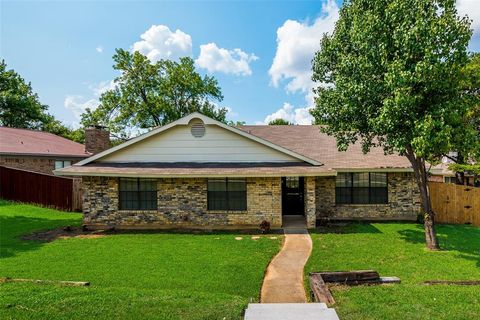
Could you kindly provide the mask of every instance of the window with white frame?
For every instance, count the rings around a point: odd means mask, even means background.
[[[56,160],[55,163],[55,169],[59,169],[71,166],[71,160]]]

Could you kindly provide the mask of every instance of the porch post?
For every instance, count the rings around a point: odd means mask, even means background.
[[[316,177],[309,176],[304,178],[304,195],[305,213],[307,228],[314,228],[316,225],[316,203],[315,201]]]

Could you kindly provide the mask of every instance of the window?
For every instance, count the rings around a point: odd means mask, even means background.
[[[207,199],[208,205],[208,210],[242,211],[246,210],[246,183],[245,179],[229,179],[209,179],[207,187],[208,193]]]
[[[298,189],[300,186],[300,178],[298,177],[286,177],[285,180],[285,184],[286,188],[293,189]]]
[[[447,183],[456,183],[456,178],[454,177],[449,177],[445,176],[444,178],[444,182]]]
[[[155,179],[124,178],[120,178],[119,183],[119,198],[120,210],[157,210],[157,183]]]
[[[388,196],[387,173],[375,173],[362,172],[358,173],[338,173],[336,180],[336,204],[377,204],[388,203]]]
[[[55,163],[55,171],[56,169],[60,169],[62,168],[71,166],[71,161],[69,160],[56,160]]]

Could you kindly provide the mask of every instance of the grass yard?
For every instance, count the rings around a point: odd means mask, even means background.
[[[2,201],[0,205],[0,277],[9,277],[60,280],[91,281],[91,287],[64,287],[56,285],[45,285],[18,283],[0,283],[0,319],[147,319],[241,319],[241,312],[251,299],[258,300],[264,270],[281,245],[281,240],[264,237],[252,241],[251,236],[229,233],[196,234],[166,233],[129,233],[110,235],[98,238],[79,238],[59,239],[49,243],[22,240],[18,237],[31,231],[50,229],[60,226],[81,224],[81,215]],[[239,235],[244,239],[235,240]]]
[[[387,224],[354,224],[321,233],[312,234],[314,246],[312,255],[305,268],[305,272],[369,269],[377,270],[383,276],[397,276],[401,278],[402,283],[397,285],[379,286],[339,287],[331,289],[336,302],[334,306],[342,320],[357,319],[480,319],[480,286],[449,286],[445,285],[425,286],[420,283],[427,280],[480,280],[480,228],[460,225],[439,225],[437,229],[442,251],[430,252],[425,249],[423,229],[422,225],[412,224],[391,223]]]

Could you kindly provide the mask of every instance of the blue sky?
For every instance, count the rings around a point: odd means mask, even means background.
[[[279,2],[257,1],[193,1],[187,2],[69,1],[61,2],[39,1],[1,1],[0,8],[0,52],[10,68],[14,69],[30,82],[42,101],[50,106],[50,112],[69,125],[78,125],[78,117],[85,107],[97,106],[99,94],[108,87],[117,74],[112,67],[112,58],[115,48],[136,49],[152,58],[176,58],[183,55],[189,55],[196,60],[199,73],[210,73],[218,79],[225,98],[220,105],[230,107],[229,119],[256,123],[264,122],[279,116],[300,124],[306,124],[311,120],[307,110],[312,104],[310,73],[310,62],[322,33],[331,30],[338,15],[338,6],[342,4],[333,0],[315,1],[283,1]],[[480,7],[477,0],[460,0],[458,4],[459,10],[474,19],[475,34],[470,45],[471,51],[480,51]]]

